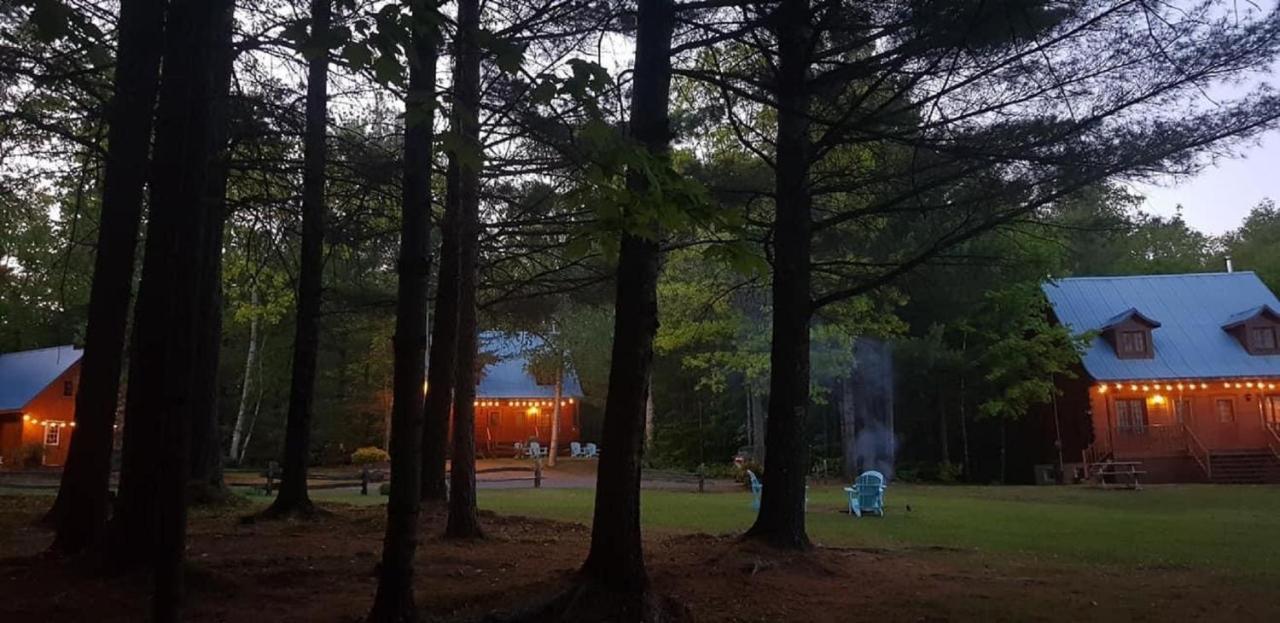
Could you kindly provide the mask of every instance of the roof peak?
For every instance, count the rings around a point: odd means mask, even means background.
[[[1172,273],[1137,275],[1114,275],[1078,276],[1050,278],[1050,282],[1120,280],[1164,279],[1171,278],[1252,276],[1257,276],[1253,270],[1238,270],[1240,271],[1226,272],[1221,271],[1213,272],[1178,273]]]
[[[52,350],[58,350],[70,348],[74,350],[83,350],[83,349],[74,344],[68,344],[64,345],[52,346],[33,349],[5,352],[0,352],[0,356],[33,353]]]

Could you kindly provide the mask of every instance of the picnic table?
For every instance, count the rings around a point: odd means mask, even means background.
[[[1104,463],[1096,464],[1090,468],[1090,473],[1096,484],[1106,487],[1112,484],[1117,484],[1135,490],[1141,490],[1140,478],[1148,473],[1142,469],[1142,463],[1138,461],[1109,461]],[[1108,482],[1108,478],[1112,478],[1115,482]]]

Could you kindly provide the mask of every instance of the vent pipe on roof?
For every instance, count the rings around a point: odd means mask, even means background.
[[[1234,269],[1233,258],[1230,256],[1226,256],[1226,269],[1227,273],[1234,273]]]

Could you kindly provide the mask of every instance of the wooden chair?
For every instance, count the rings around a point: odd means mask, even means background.
[[[747,474],[749,479],[753,496],[752,505],[752,509],[758,511],[760,509],[763,486],[760,480],[751,470],[747,470]]]
[[[570,443],[571,458],[585,458],[586,455],[580,443],[576,441]]]
[[[846,487],[845,491],[848,495],[850,514],[860,518],[863,512],[873,513],[880,517],[884,517],[884,493],[886,489],[885,478],[882,473],[873,470],[865,472],[859,476],[852,487]]]
[[[596,444],[592,443],[587,443],[584,450],[584,458],[598,458],[599,454],[599,449]]]

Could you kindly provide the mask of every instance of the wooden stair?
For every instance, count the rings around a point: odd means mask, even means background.
[[[1211,453],[1210,458],[1212,477],[1212,482],[1226,484],[1280,484],[1280,463],[1275,454],[1268,449],[1259,450],[1219,451]]]

